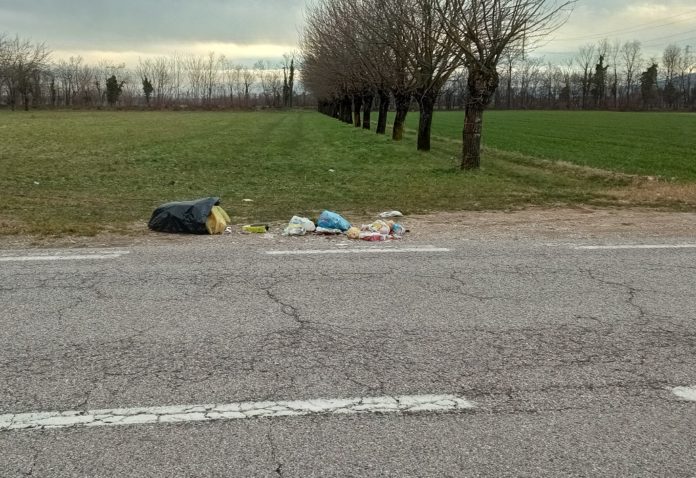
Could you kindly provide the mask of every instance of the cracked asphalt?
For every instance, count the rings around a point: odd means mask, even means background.
[[[190,423],[0,432],[0,476],[696,476],[696,403],[678,399],[670,388],[696,385],[696,249],[576,250],[563,243],[540,244],[529,240],[481,240],[428,242],[451,252],[425,253],[267,256],[273,242],[228,243],[222,238],[215,242],[133,246],[129,254],[109,260],[0,263],[0,414],[217,403],[453,393],[476,403],[476,408],[455,413],[328,415]],[[338,248],[336,240],[308,243],[300,239],[282,246]],[[371,247],[397,247],[402,244],[375,244]]]

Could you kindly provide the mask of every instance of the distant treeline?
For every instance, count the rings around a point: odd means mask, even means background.
[[[52,60],[52,53],[46,44],[0,34],[0,106],[12,108],[92,108],[106,106],[166,108],[228,108],[247,109],[315,106],[318,102],[304,89],[294,55],[288,54],[276,64],[260,60],[252,67],[237,64],[216,53],[205,55],[172,55],[141,59],[136,65],[117,64],[107,59],[90,65],[80,57]],[[622,43],[605,40],[581,47],[574,57],[558,64],[518,51],[507,53],[498,66],[499,84],[490,107],[500,109],[653,109],[696,110],[696,55],[690,46],[668,45],[660,58],[644,59],[640,41]],[[436,102],[437,109],[462,109],[466,101],[466,68],[460,68],[451,74],[439,92]]]
[[[313,105],[297,79],[294,55],[286,54],[278,64],[260,60],[251,67],[231,62],[224,56],[212,52],[207,55],[173,55],[141,59],[133,68],[104,59],[96,64],[89,64],[80,57],[52,60],[50,50],[46,45],[19,38],[0,35],[0,105],[23,109],[53,107],[92,108],[106,106],[168,108],[237,108],[242,109],[275,108]]]
[[[504,56],[499,67],[500,82],[490,107],[501,109],[589,109],[634,110],[666,109],[673,110],[696,110],[696,56],[693,47],[673,44],[666,47],[661,58],[644,59],[639,41],[621,43],[604,40],[596,44],[589,44],[580,48],[575,56],[560,64],[556,64],[541,57],[525,55],[521,52]],[[440,108],[459,109],[465,104],[466,76],[463,71],[457,71],[451,76],[441,92],[438,103]]]

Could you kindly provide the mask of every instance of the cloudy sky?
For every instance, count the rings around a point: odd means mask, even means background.
[[[0,32],[46,43],[54,52],[54,58],[80,55],[90,62],[106,59],[133,64],[141,57],[179,53],[205,53],[214,51],[240,62],[251,63],[259,59],[279,60],[283,54],[296,48],[298,33],[301,29],[305,0],[0,0]],[[568,56],[581,45],[605,38],[623,40],[641,40],[647,55],[659,56],[663,48],[671,42],[681,45],[696,45],[696,2],[689,0],[638,1],[633,0],[578,0],[574,11],[566,25],[552,36],[537,52],[551,59]]]

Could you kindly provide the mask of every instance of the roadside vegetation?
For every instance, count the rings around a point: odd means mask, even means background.
[[[644,206],[686,210],[696,210],[694,158],[684,151],[694,151],[693,138],[684,132],[694,128],[692,117],[648,114],[616,116],[612,113],[591,113],[613,128],[602,135],[588,125],[568,119],[558,120],[543,112],[491,112],[487,123],[489,135],[483,138],[488,159],[477,172],[460,172],[457,136],[462,114],[438,114],[430,153],[416,152],[409,137],[415,139],[416,131],[407,129],[405,141],[397,142],[369,131],[341,124],[317,113],[300,111],[244,113],[216,112],[77,112],[41,111],[23,115],[0,112],[0,205],[0,234],[89,235],[101,232],[143,233],[151,211],[163,202],[219,195],[234,222],[283,221],[298,213],[312,216],[326,207],[357,218],[394,207],[410,214],[436,211],[517,209],[532,205],[551,206],[593,205],[610,206]],[[638,124],[662,137],[659,143],[652,144]],[[645,175],[661,176],[670,180],[648,180]],[[653,154],[646,154],[646,144],[651,144]]]

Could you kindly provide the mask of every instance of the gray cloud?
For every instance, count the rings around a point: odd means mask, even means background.
[[[0,31],[32,38],[36,41],[45,41],[54,49],[93,49],[116,50],[139,49],[149,43],[162,44],[184,44],[192,42],[215,42],[249,44],[260,43],[295,44],[305,0],[198,0],[194,1],[174,0],[59,0],[0,0]]]
[[[305,0],[14,0],[0,0],[0,31],[46,42],[53,50],[82,52],[92,50],[116,52],[142,52],[146,54],[187,50],[195,43],[234,43],[242,45],[267,44],[295,46],[302,23]],[[660,0],[654,1],[618,0],[579,0],[567,24],[550,37],[540,53],[563,55],[575,51],[580,44],[597,41],[604,36],[622,41],[636,39],[643,41],[646,48],[661,49],[669,42],[696,44],[696,7],[691,0]],[[671,18],[671,23],[661,26],[655,23],[661,18]]]

